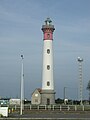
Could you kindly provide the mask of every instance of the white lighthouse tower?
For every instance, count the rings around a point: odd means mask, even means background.
[[[44,42],[43,51],[43,64],[42,79],[42,85],[41,100],[41,104],[49,104],[47,105],[51,104],[55,104],[55,94],[54,87],[53,72],[53,44],[52,46],[53,42],[53,33],[55,29],[53,24],[52,26],[52,20],[51,22],[50,18],[47,18],[46,22],[45,20],[45,25],[42,25],[42,29],[44,38],[43,37]]]

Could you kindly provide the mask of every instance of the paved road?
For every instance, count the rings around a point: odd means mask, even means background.
[[[90,119],[90,112],[74,112],[76,111],[72,112],[67,112],[53,111],[25,111],[21,117],[19,114],[20,113],[16,113],[10,114],[10,118],[11,117],[15,118],[13,117],[18,118],[36,118],[34,119],[38,118],[43,120],[44,119],[45,120],[45,118],[48,119],[46,118],[51,119],[49,118],[54,119],[56,119],[54,120],[59,119],[65,120],[63,119],[71,120],[71,118],[75,120],[81,120],[79,119],[88,120]]]

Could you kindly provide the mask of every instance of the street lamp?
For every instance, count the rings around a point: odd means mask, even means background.
[[[66,105],[68,103],[68,99],[66,95],[66,91],[68,87],[64,87],[63,91],[64,93],[64,104]]]
[[[79,81],[80,85],[79,83],[80,87],[79,85],[80,95],[80,104],[83,105],[82,101],[83,93],[83,79],[82,78],[83,74],[82,69],[82,65],[83,59],[79,57],[77,58],[79,65]]]
[[[64,101],[66,98],[66,88],[68,87],[64,87],[64,91],[63,89],[64,95]]]
[[[25,56],[21,55],[21,94],[20,107],[20,115],[22,115],[22,111],[24,110],[24,70],[23,61],[24,57]]]
[[[66,104],[66,88],[68,87],[64,87],[64,92],[63,90],[64,94],[64,104]]]

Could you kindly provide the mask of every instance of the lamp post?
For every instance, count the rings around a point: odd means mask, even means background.
[[[79,65],[79,88],[80,92],[79,90],[80,94],[80,104],[83,105],[82,101],[83,93],[83,79],[82,78],[83,74],[82,69],[82,65],[83,59],[79,57],[77,58]]]
[[[66,98],[66,88],[68,87],[64,87],[64,104],[66,104],[66,100],[65,102]]]
[[[66,98],[66,88],[68,87],[64,87],[64,101]]]
[[[22,111],[24,110],[24,72],[23,61],[24,57],[25,56],[21,55],[21,94],[20,107],[20,115],[22,115]]]

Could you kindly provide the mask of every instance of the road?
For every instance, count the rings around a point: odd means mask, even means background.
[[[9,118],[25,118],[23,119],[27,118],[30,119],[30,118],[35,118],[35,119],[36,120],[36,117],[38,119],[43,119],[41,120],[45,119],[43,120],[47,119],[45,120],[49,119],[53,119],[54,120],[59,119],[66,120],[64,119],[70,120],[74,119],[75,120],[82,120],[80,119],[86,120],[90,120],[90,112],[74,112],[76,111],[73,112],[69,111],[71,112],[67,112],[63,111],[64,112],[58,111],[48,111],[50,110],[46,111],[37,111],[33,110],[35,111],[24,111],[22,116],[20,115],[18,114],[20,113],[13,113],[9,115]],[[32,119],[33,120],[35,120],[33,119]]]

